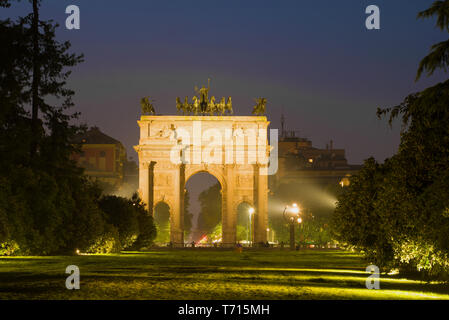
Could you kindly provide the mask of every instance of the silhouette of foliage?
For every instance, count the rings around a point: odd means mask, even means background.
[[[449,40],[435,44],[431,48],[431,53],[424,58],[422,60],[419,65],[417,73],[416,80],[420,78],[423,72],[427,72],[428,76],[432,75],[436,69],[442,69],[446,72],[449,65]],[[449,32],[449,0],[442,1],[434,1],[430,8],[419,13],[417,18],[430,18],[436,15],[437,19],[436,26],[443,31]]]

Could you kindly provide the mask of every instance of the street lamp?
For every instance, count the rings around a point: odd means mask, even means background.
[[[290,250],[294,250],[295,248],[295,221],[301,224],[302,220],[299,216],[300,212],[300,209],[296,203],[293,203],[291,207],[287,205],[284,209],[283,215],[285,220],[286,220],[289,225],[290,233]]]
[[[252,207],[250,207],[248,211],[249,213],[249,242],[252,246],[252,232],[251,228],[252,224],[252,218],[251,220],[253,213],[254,215],[255,209]]]
[[[265,238],[267,238],[267,242],[269,242],[269,237],[270,229],[268,228],[266,229],[267,233],[267,237]]]
[[[297,218],[298,228],[299,233],[301,233],[301,227],[302,219],[303,218],[299,217]]]

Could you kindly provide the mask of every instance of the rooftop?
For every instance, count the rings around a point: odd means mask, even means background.
[[[86,133],[82,134],[76,136],[73,141],[74,143],[87,144],[121,144],[121,142],[107,135],[100,131],[101,130],[97,127],[91,127]]]

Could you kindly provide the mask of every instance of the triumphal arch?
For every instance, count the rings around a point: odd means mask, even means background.
[[[142,98],[141,102],[143,114],[138,122],[140,129],[139,145],[135,146],[139,159],[139,192],[151,215],[158,203],[163,202],[170,207],[170,240],[174,246],[184,246],[184,205],[185,187],[189,178],[199,172],[207,172],[215,177],[221,185],[222,199],[222,246],[234,246],[236,242],[237,208],[242,202],[247,202],[253,209],[251,213],[252,231],[251,240],[256,244],[267,241],[267,220],[268,174],[274,174],[277,169],[277,154],[273,157],[268,143],[267,132],[269,123],[264,115],[266,98],[257,98],[253,111],[254,116],[233,116],[232,98],[216,100],[213,96],[209,98],[209,86],[195,89],[199,97],[194,96],[190,103],[187,96],[183,103],[180,98],[176,98],[177,116],[154,115],[155,111],[150,97]],[[270,142],[273,137],[270,129]]]
[[[201,171],[210,173],[220,182],[222,193],[222,246],[234,246],[236,241],[237,206],[244,201],[254,207],[252,235],[254,243],[266,242],[268,218],[267,213],[269,149],[267,137],[267,128],[269,124],[265,116],[163,116],[150,115],[141,117],[138,122],[140,129],[139,145],[135,146],[139,159],[139,191],[151,214],[158,202],[165,202],[170,208],[170,239],[173,244],[179,246],[184,245],[183,206],[186,181],[192,176]]]

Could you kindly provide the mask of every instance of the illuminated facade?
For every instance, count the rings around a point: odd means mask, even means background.
[[[237,163],[236,158],[237,152],[236,148],[232,146],[233,154],[231,161],[225,159],[226,145],[231,144],[236,146],[237,131],[244,133],[249,130],[261,130],[266,132],[269,123],[265,116],[142,116],[138,122],[140,129],[140,136],[139,145],[135,146],[139,159],[139,193],[151,212],[162,201],[170,207],[170,240],[174,246],[184,246],[184,222],[183,211],[185,186],[189,178],[200,171],[207,172],[214,176],[221,183],[222,201],[222,246],[234,246],[236,242],[237,214],[237,208],[243,201],[255,208],[252,221],[253,225],[251,237],[255,243],[266,242],[268,219],[267,211],[268,191],[268,176],[261,173],[268,166],[258,161],[252,164],[246,163]],[[218,150],[224,151],[218,162],[209,160],[204,157],[204,153],[210,142],[206,132],[214,132],[226,138],[226,132],[230,132],[229,138],[219,139],[225,142],[217,146]],[[253,145],[244,145],[242,151],[247,154],[251,150],[260,151],[266,156],[269,151],[266,135],[261,144]],[[180,134],[182,128],[193,139],[185,145],[179,148],[181,141]],[[173,154],[179,155],[184,159],[190,160],[179,163],[173,159]],[[203,133],[195,138],[195,127],[200,127]],[[200,159],[195,163],[195,158]]]

